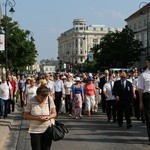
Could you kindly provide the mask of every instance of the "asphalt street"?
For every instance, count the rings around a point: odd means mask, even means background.
[[[126,129],[126,125],[124,120],[124,122],[123,127],[118,127],[117,123],[109,122],[107,122],[106,114],[103,114],[101,111],[91,117],[85,116],[81,119],[74,119],[74,118],[63,115],[59,115],[58,120],[62,122],[68,127],[69,131],[69,133],[65,135],[65,137],[62,141],[54,142],[53,142],[51,150],[84,150],[82,149],[89,150],[150,150],[150,144],[147,137],[146,129],[145,124],[141,123],[141,121],[138,121],[133,118],[132,121],[133,127],[130,129]],[[18,116],[13,116],[15,117],[15,121],[10,130],[9,135],[5,143],[4,150],[31,150],[30,141],[30,137],[28,133],[28,121],[24,120],[21,116],[20,117],[21,113],[20,111],[20,116],[18,112]]]

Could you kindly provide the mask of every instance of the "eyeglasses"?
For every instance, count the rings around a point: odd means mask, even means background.
[[[120,77],[123,78],[127,78],[125,77]]]

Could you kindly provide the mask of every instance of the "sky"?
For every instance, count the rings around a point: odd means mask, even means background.
[[[26,30],[30,30],[35,40],[35,43],[38,54],[37,59],[39,63],[42,59],[57,59],[58,55],[58,44],[57,39],[60,35],[62,33],[72,28],[73,27],[72,23],[74,18],[75,19],[81,18],[86,20],[89,25],[104,25],[108,27],[123,27],[127,24],[124,20],[137,10],[142,7],[150,1],[146,0],[144,1],[138,0],[15,0],[16,5],[14,6],[15,12],[13,15],[9,13],[9,6],[7,6],[7,15],[13,19],[13,20],[18,22],[20,28]],[[2,11],[4,14],[5,10],[5,6],[6,0],[0,0]],[[12,2],[14,0],[7,0]]]

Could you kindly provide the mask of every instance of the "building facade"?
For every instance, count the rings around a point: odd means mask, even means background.
[[[48,60],[41,60],[40,63],[40,72],[43,73],[53,73],[57,72],[59,68],[58,67],[58,61],[56,60],[50,59],[52,60],[46,59]]]
[[[135,32],[135,38],[141,41],[145,50],[142,54],[141,57],[141,61],[137,62],[137,64],[136,65],[141,68],[145,66],[145,56],[146,58],[149,54],[150,56],[150,33],[149,29],[150,19],[150,3],[149,3],[141,2],[143,3],[139,3],[143,5],[144,3],[144,6],[132,14],[127,18],[124,20],[127,22],[127,26]],[[139,6],[140,8],[140,5]]]
[[[63,69],[65,63],[67,68],[73,68],[74,66],[74,64],[81,64],[85,62],[88,57],[89,53],[94,46],[100,43],[101,38],[110,32],[122,31],[122,28],[112,28],[107,27],[104,25],[88,25],[85,19],[74,19],[73,22],[73,28],[72,28],[61,34],[58,38],[58,57],[59,65],[60,69]]]

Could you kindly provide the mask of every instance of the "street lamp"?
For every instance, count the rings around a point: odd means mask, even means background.
[[[147,2],[141,2],[139,5],[139,9],[141,9],[141,6],[144,5],[143,7],[143,11],[142,9],[140,13],[142,15],[146,14],[146,20],[147,24],[146,22],[147,34],[147,53],[146,51],[147,54],[145,55],[149,56],[149,7],[147,6],[149,6]],[[145,12],[147,13],[143,13],[144,7],[146,11]]]
[[[8,69],[8,38],[7,25],[7,21],[5,24],[5,51],[6,65],[6,72]],[[13,8],[16,4],[14,0],[6,0],[5,5],[5,16],[7,16],[7,6],[11,7],[10,8],[9,12],[14,13],[15,12],[14,8]]]

